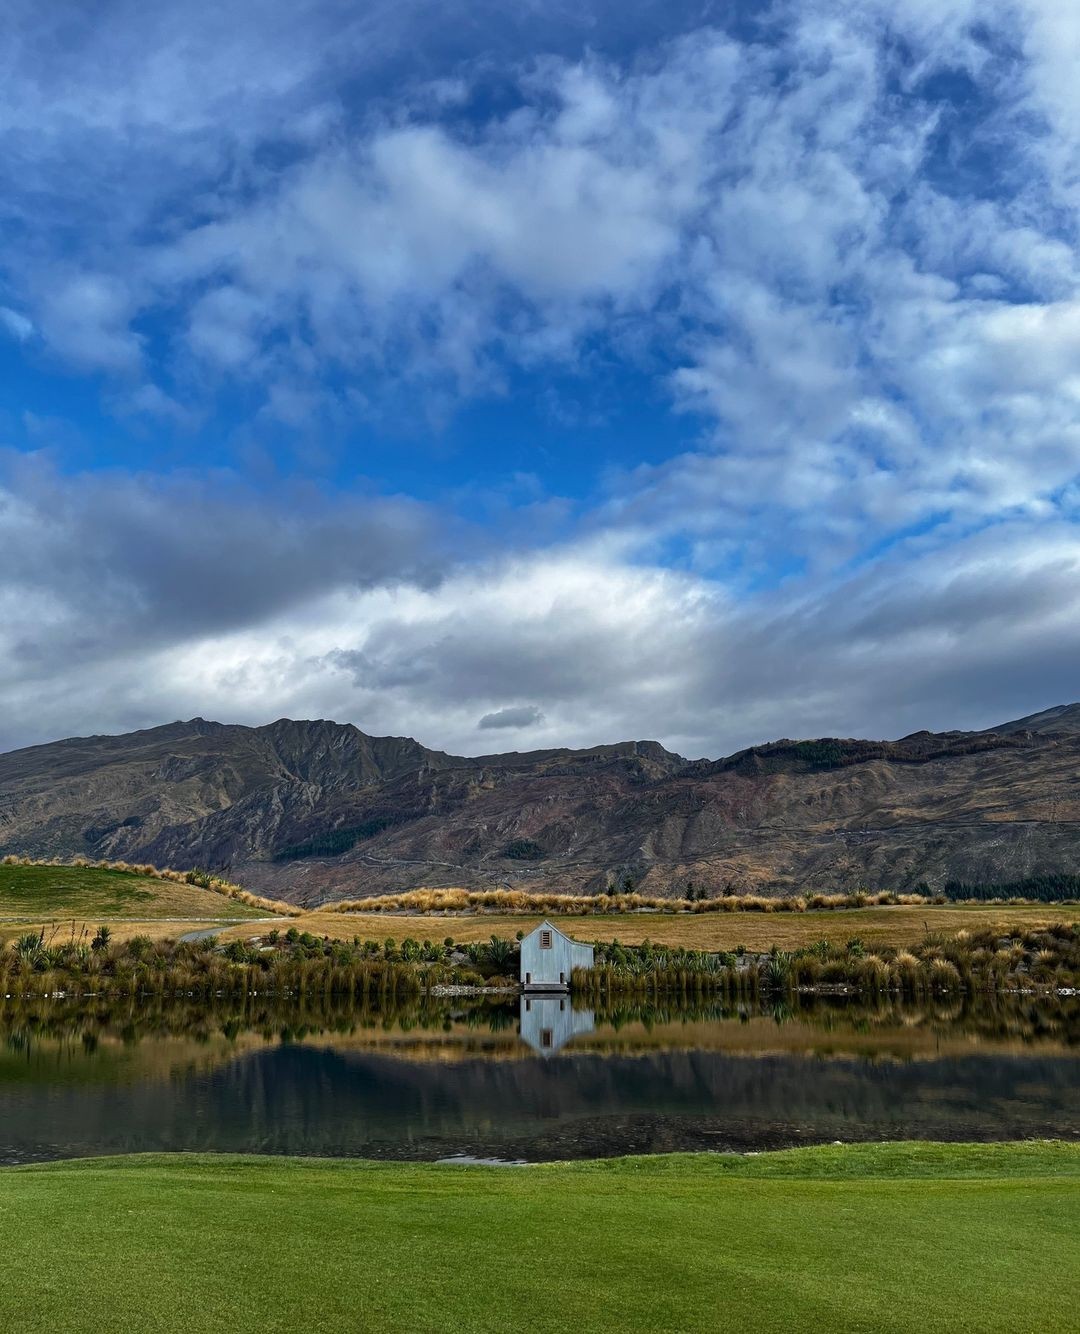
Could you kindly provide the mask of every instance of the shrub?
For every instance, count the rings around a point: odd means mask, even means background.
[[[1080,898],[1080,875],[1072,873],[1060,873],[1034,876],[1019,880],[1003,882],[968,882],[953,880],[948,881],[942,886],[945,898],[953,900],[976,900],[985,901],[998,899],[1017,898],[1047,902],[1061,902]]]
[[[284,846],[273,852],[274,861],[284,861],[323,856],[335,856],[349,850],[358,843],[374,837],[385,830],[401,822],[400,815],[374,816],[358,825],[324,832],[301,842]]]
[[[790,985],[792,974],[792,962],[790,954],[775,949],[764,965],[763,980],[773,989],[783,989]]]
[[[512,840],[504,850],[504,857],[515,860],[536,860],[543,859],[547,854],[542,845],[531,839],[523,839]]]
[[[486,949],[487,958],[494,967],[501,969],[509,965],[515,954],[513,946],[508,942],[493,935]]]
[[[13,947],[16,956],[26,962],[31,963],[37,958],[43,948],[43,930],[42,933],[34,932],[26,933],[18,938]]]

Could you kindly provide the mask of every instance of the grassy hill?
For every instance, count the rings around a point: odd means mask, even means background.
[[[117,916],[145,920],[173,918],[187,920],[248,919],[266,915],[264,911],[206,887],[127,871],[95,867],[52,864],[0,864],[0,917],[39,921],[85,920],[102,922]]]
[[[1053,1334],[1076,1329],[1075,1284],[1067,1277],[1080,1271],[1080,1145],[1027,1143],[1011,1145],[896,1144],[804,1149],[758,1156],[690,1155],[506,1168],[176,1155],[51,1164],[0,1171],[0,1242],[13,1282],[0,1286],[0,1325],[25,1331],[101,1331],[331,1329],[492,1332],[521,1327],[536,1333],[699,1330],[940,1332],[966,1330]]]

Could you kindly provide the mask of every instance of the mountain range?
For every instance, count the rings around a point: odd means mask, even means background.
[[[0,852],[62,858],[78,855],[223,870],[250,889],[307,904],[421,886],[526,887],[590,893],[628,879],[648,893],[680,893],[688,882],[711,892],[939,888],[950,881],[992,886],[1080,870],[1080,704],[1064,705],[980,732],[918,732],[895,741],[838,739],[778,740],[716,760],[688,760],[651,741],[471,757],[430,750],[411,738],[375,737],[337,722],[281,720],[258,728],[193,719],[119,736],[75,738],[0,754]]]

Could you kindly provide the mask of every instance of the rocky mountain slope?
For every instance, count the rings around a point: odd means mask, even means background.
[[[705,889],[811,890],[938,887],[950,880],[999,885],[1034,875],[1080,872],[1080,705],[1069,705],[980,732],[918,733],[896,741],[825,739],[771,742],[716,761],[688,761],[653,742],[467,758],[428,749],[408,738],[374,738],[349,725],[282,720],[259,729],[194,719],[123,736],[77,738],[0,755],[0,851],[62,857],[81,855],[224,869],[251,889],[307,903],[425,885],[533,886],[570,891],[593,890],[628,876],[648,892],[677,892],[689,881]]]

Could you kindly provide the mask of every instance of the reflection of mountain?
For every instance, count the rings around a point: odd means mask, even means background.
[[[931,1138],[1013,1138],[1080,1135],[1080,1064],[1067,1057],[979,1055],[902,1063],[771,1054],[754,1060],[713,1052],[665,1052],[636,1057],[563,1054],[559,1060],[415,1062],[356,1052],[286,1044],[260,1049],[212,1071],[177,1073],[170,1085],[157,1081],[106,1087],[24,1083],[0,1087],[0,1160],[102,1152],[189,1149],[426,1158],[457,1152],[557,1158],[676,1148],[745,1148],[836,1139]]]
[[[534,1051],[543,1056],[553,1055],[575,1038],[593,1032],[595,1027],[594,1016],[592,1010],[574,1009],[568,996],[521,995],[520,1000],[520,1014],[519,1029],[522,1040]]]

